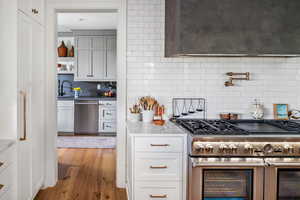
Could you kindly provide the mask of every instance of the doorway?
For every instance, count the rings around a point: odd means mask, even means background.
[[[118,12],[117,45],[117,79],[118,97],[116,102],[118,114],[117,115],[117,135],[115,155],[116,159],[116,184],[118,188],[125,188],[125,157],[126,153],[125,149],[126,145],[126,85],[126,1],[94,2],[78,2],[70,4],[68,2],[60,0],[61,1],[54,1],[47,6],[47,41],[47,74],[48,72],[47,81],[47,122],[47,155],[46,153],[47,160],[46,169],[47,173],[45,179],[45,187],[55,186],[58,179],[58,171],[57,162],[59,158],[56,151],[57,133],[56,125],[57,119],[56,100],[57,102],[57,88],[58,88],[56,76],[57,76],[56,65],[56,54],[57,50],[56,39],[56,21],[57,13],[62,12],[101,12],[116,11]]]
[[[90,12],[58,12],[57,15],[57,113],[58,138],[57,143],[58,148],[116,148],[116,133],[117,121],[116,117],[117,109],[117,43],[117,35],[118,15],[117,11]]]

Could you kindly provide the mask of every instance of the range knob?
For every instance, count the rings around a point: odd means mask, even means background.
[[[219,148],[219,152],[222,153],[224,153],[228,148],[228,146],[224,144],[221,144]]]
[[[294,147],[290,145],[286,144],[285,146],[284,144],[284,153],[291,154],[295,153],[294,152]]]
[[[237,153],[237,149],[238,149],[237,145],[233,144],[231,144],[230,143],[229,148],[232,154],[233,153]]]
[[[274,147],[270,144],[266,144],[263,148],[264,153],[268,153],[267,154],[273,153],[274,149]]]
[[[247,144],[244,146],[245,152],[245,153],[252,154],[254,152],[254,148],[253,145],[249,144]]]
[[[204,144],[203,144],[200,142],[194,142],[193,146],[195,150],[200,152],[204,152],[205,148]]]
[[[205,151],[208,153],[213,153],[213,146],[210,144],[209,144],[205,146]]]

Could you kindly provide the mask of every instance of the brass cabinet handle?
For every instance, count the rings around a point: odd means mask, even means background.
[[[164,169],[169,168],[165,165],[161,166],[150,166],[151,169]]]
[[[0,192],[1,190],[4,186],[5,185],[0,184]]]
[[[169,144],[149,144],[153,147],[164,147],[171,146]]]
[[[23,136],[18,140],[22,141],[25,141],[27,138],[27,105],[26,92],[22,91],[20,91],[20,94],[23,99]]]
[[[167,195],[150,195],[150,198],[167,198]]]

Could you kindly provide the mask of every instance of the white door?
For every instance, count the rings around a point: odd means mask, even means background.
[[[116,48],[116,37],[114,36],[108,36],[106,42],[107,40],[107,56],[106,61],[107,59],[106,68],[106,77],[104,78],[111,80],[116,80],[117,74],[116,76],[117,70],[116,72],[117,66]]]
[[[44,150],[45,144],[44,137],[45,133],[44,124],[44,90],[45,86],[44,85],[44,68],[45,70],[43,45],[44,43],[43,38],[44,31],[42,26],[37,23],[33,22],[33,35],[32,74],[32,91],[31,96],[32,102],[32,113],[30,123],[31,121],[31,130],[32,138],[31,136],[32,146],[32,185],[33,195],[37,194],[42,185],[44,176],[44,166],[45,160]]]
[[[31,142],[32,144],[31,126],[31,122],[29,121],[31,118],[31,79],[32,54],[32,23],[29,17],[25,16],[23,13],[19,12],[18,17],[18,89],[19,87],[18,96],[18,132],[19,136],[18,149],[18,200],[24,200],[31,199],[32,195],[32,170],[31,172],[32,159]]]

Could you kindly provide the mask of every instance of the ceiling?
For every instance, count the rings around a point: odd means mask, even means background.
[[[58,32],[69,32],[73,29],[80,29],[84,30],[89,29],[116,29],[117,27],[117,13],[115,12],[104,12],[102,13],[58,13],[58,22],[57,20],[58,28]]]

